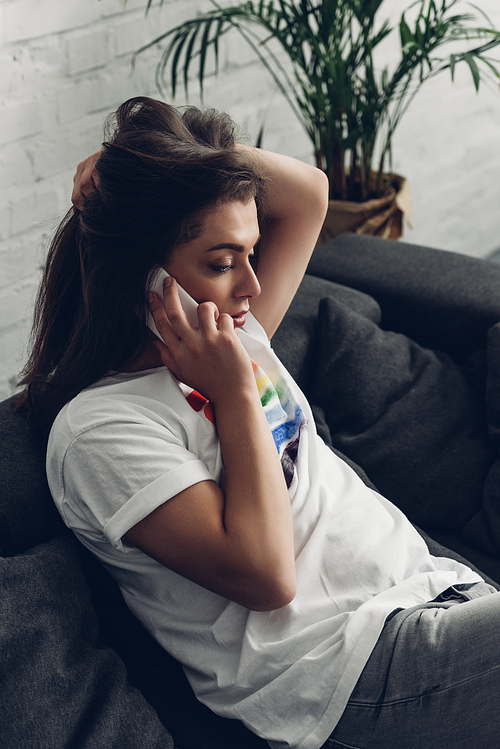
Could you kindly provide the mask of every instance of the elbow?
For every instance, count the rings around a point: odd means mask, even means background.
[[[325,171],[318,167],[314,167],[315,169],[316,176],[318,183],[318,188],[322,193],[324,195],[328,196],[329,192],[329,180],[327,175]]]
[[[307,194],[308,198],[303,204],[303,208],[307,211],[309,217],[313,216],[318,218],[318,220],[324,221],[328,208],[329,202],[329,181],[325,172],[317,167],[310,166]]]
[[[296,588],[293,591],[289,590],[285,592],[281,591],[278,593],[275,592],[267,598],[258,602],[250,608],[254,611],[267,612],[277,610],[286,606],[294,600],[296,593]]]
[[[248,597],[244,605],[249,609],[253,611],[266,612],[273,611],[282,608],[292,602],[295,597],[297,591],[296,576],[291,576],[288,580],[268,580],[260,583]]]
[[[325,172],[318,168],[316,168],[318,185],[318,192],[319,202],[323,210],[325,215],[327,211],[329,202],[329,180]]]

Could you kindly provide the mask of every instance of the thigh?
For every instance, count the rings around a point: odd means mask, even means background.
[[[357,749],[488,749],[500,746],[500,712],[498,708],[500,697],[500,593],[495,592],[461,603],[455,601],[428,604],[399,612],[387,624],[364,670],[339,723],[325,747],[350,747]]]

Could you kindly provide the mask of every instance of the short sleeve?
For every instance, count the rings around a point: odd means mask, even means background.
[[[120,540],[128,530],[162,504],[185,489],[201,481],[217,479],[203,461],[186,447],[182,437],[158,421],[151,420],[139,413],[133,418],[117,418],[100,423],[73,438],[61,458],[54,449],[50,459],[57,464],[58,476],[54,481],[54,464],[48,472],[53,496],[67,525],[92,543],[106,540],[116,549],[127,551]]]

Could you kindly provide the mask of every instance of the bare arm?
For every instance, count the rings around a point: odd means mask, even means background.
[[[198,307],[200,323],[198,330],[191,326],[180,305],[175,281],[165,288],[164,305],[156,295],[151,306],[156,325],[167,345],[159,347],[162,360],[181,380],[204,394],[213,404],[226,475],[225,493],[212,481],[201,482],[187,489],[168,501],[125,534],[125,540],[180,574],[217,593],[254,610],[269,610],[281,607],[294,598],[296,586],[292,523],[289,499],[277,451],[261,405],[250,360],[236,333],[230,315],[218,315],[217,308],[210,301]]]
[[[257,160],[267,179],[265,195],[265,207],[266,220],[262,226],[262,236],[259,248],[259,258],[257,274],[262,291],[260,296],[251,301],[251,310],[264,328],[269,338],[274,334],[291,302],[301,281],[314,248],[325,217],[328,204],[328,180],[323,172],[296,159],[245,146],[237,146],[247,150],[251,157]]]
[[[262,236],[259,248],[259,261],[257,275],[263,292],[251,302],[251,309],[265,330],[269,338],[274,334],[291,302],[301,281],[314,248],[325,217],[328,203],[328,180],[322,171],[293,158],[242,145],[236,145],[257,161],[267,180],[265,195],[265,210],[266,220],[261,228]],[[94,189],[98,176],[94,166],[101,152],[97,152],[79,164],[74,179],[72,201],[76,208],[82,208],[86,194]]]

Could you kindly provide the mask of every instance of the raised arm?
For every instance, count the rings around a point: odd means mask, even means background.
[[[328,203],[328,179],[322,171],[293,158],[239,144],[235,147],[245,150],[252,159],[256,159],[267,180],[264,199],[265,219],[262,223],[257,274],[261,288],[261,295],[250,303],[252,310],[270,339],[278,327],[295,294],[303,276],[314,248],[325,217]],[[79,164],[74,179],[72,201],[76,208],[82,208],[86,194],[93,189],[98,178],[94,166],[101,152],[97,152]]]
[[[177,377],[209,398],[214,410],[226,477],[225,492],[213,481],[199,482],[170,499],[125,534],[125,540],[173,570],[201,585],[250,609],[269,610],[283,606],[294,597],[296,586],[293,536],[290,503],[277,451],[261,405],[250,360],[235,331],[232,317],[218,313],[214,303],[208,302],[198,306],[199,328],[191,326],[180,304],[175,280],[165,287],[164,302],[155,294],[151,307],[156,325],[168,347],[159,344],[162,360]]]
[[[251,310],[264,328],[269,338],[274,334],[295,294],[307,267],[325,217],[328,204],[328,180],[322,171],[293,158],[245,146],[236,146],[248,151],[249,155],[257,160],[267,179],[264,201],[265,219],[262,223],[257,274],[261,288],[261,295],[251,302]]]

